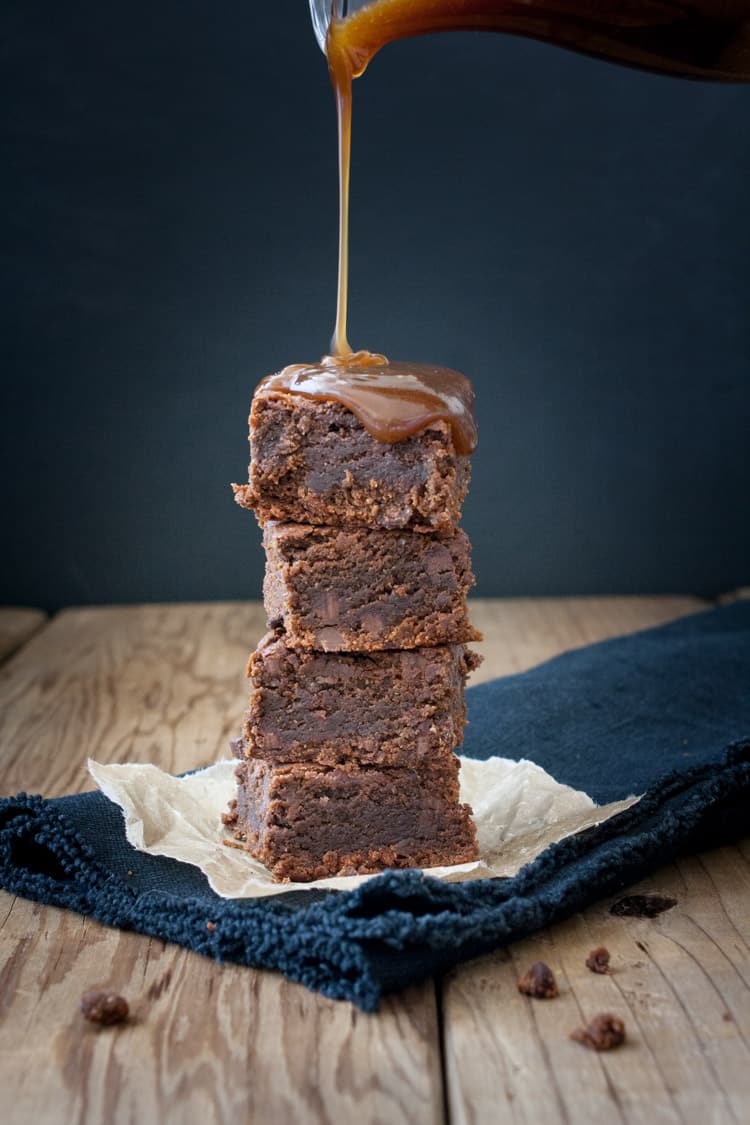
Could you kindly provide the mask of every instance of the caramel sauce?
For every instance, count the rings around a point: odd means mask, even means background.
[[[375,439],[384,442],[398,442],[422,430],[433,422],[444,420],[450,425],[456,451],[462,455],[469,455],[477,445],[477,433],[473,410],[474,393],[468,379],[458,372],[444,368],[404,362],[390,362],[385,356],[368,352],[358,352],[343,356],[324,356],[317,365],[293,364],[263,380],[256,391],[256,397],[271,398],[280,393],[293,393],[314,399],[333,400],[351,411]]]

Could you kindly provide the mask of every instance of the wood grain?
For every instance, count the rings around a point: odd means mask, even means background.
[[[6,659],[34,634],[46,622],[46,614],[41,610],[29,608],[14,608],[0,607],[0,663]]]
[[[243,677],[248,655],[264,629],[265,615],[258,603],[183,605],[83,609],[61,613],[6,666],[0,685],[0,737],[5,751],[0,761],[0,787],[6,792],[16,789],[40,791],[49,796],[92,787],[84,765],[90,755],[105,761],[152,761],[173,772],[193,768],[227,755],[227,741],[240,724],[247,688]]]
[[[375,1020],[272,975],[214,963],[195,954],[0,893],[0,1046],[3,1123],[118,1122],[230,1122],[256,1120],[285,1125],[291,1121],[412,1123],[428,1125],[443,1120],[443,1095],[435,989],[431,983],[389,1000]],[[266,623],[259,604],[213,604],[77,610],[62,613],[6,665],[0,676],[0,793],[24,789],[52,795],[91,787],[84,765],[89,754],[103,761],[153,761],[172,772],[192,768],[227,755],[226,741],[239,725],[246,694],[244,666]],[[81,993],[98,984],[121,992],[132,1003],[133,1021],[121,1028],[99,1029],[87,1025],[76,1011]]]
[[[678,906],[654,919],[616,917],[609,913],[610,900],[519,944],[460,968],[444,979],[441,1000],[449,1116],[456,1123],[510,1122],[585,1125],[603,1120],[642,1125],[747,1122],[750,1102],[750,962],[750,841],[668,866],[631,892],[661,891],[678,899]],[[578,599],[574,601],[490,604],[474,616],[485,630],[490,669],[520,670],[554,654],[554,646],[568,647],[655,624],[704,607],[695,599]],[[625,1019],[629,1043],[619,1051],[599,1055],[568,1039],[569,1032],[602,1011],[611,1011]],[[555,1001],[534,1001],[518,994],[517,980],[531,963],[541,959],[551,964],[562,992]],[[612,976],[598,976],[585,967],[586,955],[601,944],[612,952]]]
[[[611,916],[604,902],[541,935],[450,973],[438,993],[431,983],[389,999],[375,1018],[321,998],[277,976],[216,964],[187,951],[0,894],[0,1075],[4,1122],[264,1121],[430,1123],[450,1119],[459,1122],[649,1122],[745,1122],[750,1094],[750,845],[746,843],[666,867],[643,886],[673,894],[680,905],[652,920]],[[89,609],[65,612],[37,633],[0,671],[0,792],[23,788],[52,794],[88,787],[84,764],[90,753],[105,761],[152,760],[171,770],[191,768],[223,755],[245,705],[244,663],[265,625],[257,603]],[[703,607],[695,598],[475,601],[474,618],[485,631],[483,678],[523,669],[568,647],[648,626]],[[630,1044],[601,1057],[567,1039],[572,1028],[605,1007],[624,1016]],[[124,1027],[98,1031],[76,1014],[81,992],[100,983],[129,997],[134,1019]],[[517,993],[517,977],[539,956],[553,965],[562,986],[558,1001],[531,1001]],[[613,976],[594,976],[583,964],[590,947],[604,943],[613,953]]]
[[[673,597],[600,597],[517,599],[470,599],[472,621],[484,633],[484,642],[475,646],[484,655],[484,664],[472,675],[472,683],[479,683],[499,676],[522,671],[569,649],[654,626],[706,608],[706,603],[697,598],[677,596]]]
[[[158,1122],[319,1121],[333,1124],[359,1118],[366,1122],[431,1123],[442,1120],[440,1060],[433,986],[417,987],[386,1003],[377,1020],[313,994],[276,976],[213,963],[190,952],[133,934],[112,931],[60,911],[31,907],[16,900],[0,933],[0,952],[5,962],[0,985],[8,1004],[0,1013],[0,1056],[3,1060],[3,1120],[7,1122]],[[120,992],[130,999],[132,1019],[123,1027],[101,1029],[84,1022],[76,1012],[81,990],[99,983]]]

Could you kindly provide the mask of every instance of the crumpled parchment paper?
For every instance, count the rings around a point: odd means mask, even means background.
[[[232,837],[222,825],[221,816],[235,792],[234,761],[229,758],[185,777],[175,777],[150,764],[103,764],[89,760],[89,771],[100,790],[123,810],[128,840],[137,850],[154,855],[167,856],[199,867],[218,896],[230,898],[250,898],[318,888],[351,890],[373,875],[338,877],[307,883],[274,883],[268,870],[244,851],[223,844]],[[496,758],[481,761],[463,757],[461,773],[461,800],[471,804],[477,829],[480,859],[473,863],[428,869],[429,875],[453,882],[482,878],[511,876],[555,841],[600,823],[637,802],[637,797],[598,807],[586,794],[556,782],[547,772],[531,762]]]

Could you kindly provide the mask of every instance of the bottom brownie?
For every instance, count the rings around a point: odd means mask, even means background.
[[[243,761],[237,768],[238,796],[225,820],[232,828],[236,839],[271,871],[275,880],[304,882],[330,876],[377,872],[385,868],[428,867],[469,862],[477,857],[476,837],[470,807],[458,802],[458,759],[453,766],[425,771],[407,768],[348,765],[323,767],[308,763],[274,766],[259,760]]]

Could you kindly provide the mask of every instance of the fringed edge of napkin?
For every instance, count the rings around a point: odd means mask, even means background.
[[[717,762],[668,775],[648,791],[636,805],[597,826],[554,844],[511,879],[449,884],[423,876],[420,871],[388,872],[351,892],[333,892],[305,906],[275,898],[213,901],[154,892],[140,893],[102,865],[60,808],[61,802],[25,794],[0,800],[0,887],[28,899],[77,911],[106,925],[131,930],[188,947],[213,959],[275,970],[334,999],[348,999],[367,1011],[376,1010],[381,995],[527,935],[631,884],[680,853],[727,842],[747,829],[747,803],[750,796],[750,739],[735,742]]]

